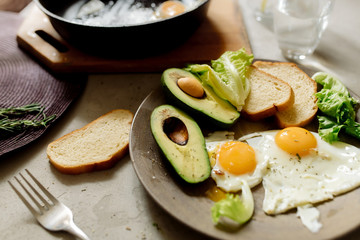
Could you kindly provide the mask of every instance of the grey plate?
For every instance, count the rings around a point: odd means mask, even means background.
[[[227,232],[214,226],[211,217],[211,208],[214,203],[203,194],[213,183],[211,179],[198,185],[189,185],[179,178],[162,156],[158,147],[152,136],[150,128],[150,114],[155,107],[166,103],[160,88],[149,95],[140,106],[135,116],[130,137],[130,155],[136,172],[141,182],[147,191],[157,203],[171,215],[186,225],[208,236],[221,239],[326,239],[339,237],[359,226],[360,220],[360,188],[319,205],[318,208],[321,214],[320,220],[323,226],[319,233],[313,234],[306,228],[296,216],[294,211],[285,214],[274,216],[268,216],[262,210],[262,203],[264,196],[264,191],[262,185],[252,190],[255,201],[255,212],[252,219],[236,232]],[[272,122],[249,122],[241,119],[231,130],[238,136],[256,131],[261,131],[275,128]],[[311,76],[316,70],[300,67]]]

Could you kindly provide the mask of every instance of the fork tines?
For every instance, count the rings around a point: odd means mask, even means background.
[[[35,209],[17,187],[15,187],[13,183],[11,181],[7,181],[19,197],[28,208],[34,215],[42,213],[42,209],[49,209],[49,207],[53,205],[58,201],[51,193],[47,191],[43,185],[26,169],[25,170],[32,180],[32,181],[37,187],[37,188],[41,190],[43,194],[40,194],[38,190],[29,181],[22,173],[19,173],[20,177],[21,177],[19,181],[19,178],[15,176],[14,178],[26,193],[27,195],[38,208],[40,212]],[[33,196],[36,195],[38,199],[37,199]],[[46,199],[43,195],[44,195],[49,199]],[[26,184],[22,183],[26,181]]]
[[[15,187],[11,181],[7,181],[22,201],[27,207],[35,217],[40,224],[46,229],[52,231],[56,231],[63,230],[68,232],[72,234],[80,239],[89,240],[89,237],[79,228],[75,224],[73,220],[73,214],[71,210],[66,206],[60,202],[51,194],[45,188],[26,168],[25,170],[28,175],[26,178],[22,173],[19,173],[19,176],[14,178],[18,184],[15,185],[20,185],[23,191],[20,191],[20,187]]]

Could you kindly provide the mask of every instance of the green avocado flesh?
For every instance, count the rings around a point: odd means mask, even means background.
[[[161,105],[153,110],[150,121],[152,133],[158,145],[179,176],[189,183],[198,183],[207,179],[210,175],[211,170],[210,166],[209,157],[205,145],[205,140],[201,131],[201,130],[195,121],[188,115],[182,111],[170,105]]]
[[[230,103],[224,100],[217,96],[213,90],[208,85],[202,85],[205,93],[203,98],[196,98],[189,95],[180,89],[176,82],[181,78],[186,77],[194,78],[200,81],[196,76],[191,73],[181,69],[175,68],[171,68],[164,71],[162,75],[161,81],[166,95],[171,103],[176,105],[185,110],[195,114],[194,117],[198,117],[199,115],[214,124],[220,127],[224,128],[228,128],[232,126],[236,121],[239,118],[240,114]]]

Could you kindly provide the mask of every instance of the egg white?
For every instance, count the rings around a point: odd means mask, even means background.
[[[312,132],[317,141],[317,148],[308,155],[303,157],[293,156],[282,150],[275,143],[275,136],[278,131],[270,131],[261,133],[261,140],[257,142],[258,145],[253,147],[261,150],[269,161],[268,170],[263,177],[263,186],[265,190],[265,195],[263,203],[263,210],[269,214],[277,214],[285,212],[290,209],[310,203],[316,203],[331,199],[335,196],[346,192],[360,186],[360,150],[354,146],[341,142],[330,144],[322,140],[317,133]]]
[[[251,188],[257,185],[262,182],[262,177],[266,171],[267,167],[267,160],[263,157],[261,152],[254,149],[257,163],[255,169],[252,173],[248,173],[240,175],[235,175],[226,171],[219,163],[218,158],[216,151],[220,148],[220,146],[226,142],[234,139],[234,133],[225,131],[221,132],[214,132],[213,134],[206,138],[206,146],[211,159],[212,157],[215,161],[215,165],[212,167],[211,176],[214,181],[215,181],[217,186],[227,192],[236,192],[241,190],[243,181],[247,182],[250,188]],[[257,141],[257,137],[249,140],[250,142]]]

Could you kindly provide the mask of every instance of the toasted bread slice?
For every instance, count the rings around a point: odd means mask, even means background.
[[[251,65],[246,77],[247,77],[251,85],[251,90],[249,95],[246,100],[245,104],[242,110],[243,115],[250,119],[255,121],[271,116],[273,116],[276,112],[284,110],[290,107],[293,103],[293,93],[291,87],[285,82]]]
[[[130,129],[133,117],[133,115],[129,110],[116,109],[102,116],[83,127],[68,134],[50,143],[47,148],[47,155],[54,167],[63,173],[70,174],[78,174],[98,170],[103,170],[111,167],[122,157],[128,152],[129,138]]]
[[[317,86],[316,82],[312,79],[304,72],[294,63],[284,62],[272,62],[258,61],[253,64],[261,70],[266,72],[288,83],[292,89],[294,93],[294,101],[293,105],[289,108],[283,111],[277,112],[275,116],[278,122],[279,127],[302,126],[306,125],[312,121],[316,114],[318,109],[316,101],[315,93],[317,92]]]

